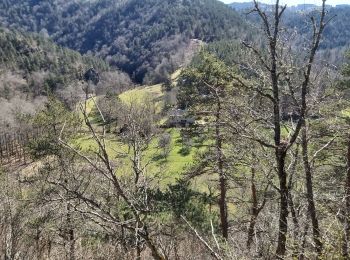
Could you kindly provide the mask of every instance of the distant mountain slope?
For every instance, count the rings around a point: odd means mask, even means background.
[[[13,126],[14,116],[19,113],[30,113],[34,111],[38,105],[42,103],[48,95],[54,95],[67,103],[67,105],[74,105],[78,101],[82,94],[81,78],[83,73],[92,66],[101,74],[101,82],[104,88],[109,88],[113,83],[113,88],[122,87],[131,83],[127,76],[117,71],[112,71],[107,63],[97,57],[83,56],[80,53],[57,45],[50,40],[39,36],[0,28],[0,131],[2,131],[4,125]],[[120,79],[124,81],[123,85],[120,83]]]
[[[323,40],[320,47],[322,49],[330,49],[347,47],[348,49],[350,46],[350,5],[348,6],[333,7],[326,9],[328,10],[327,19],[333,18],[326,27],[323,36]],[[287,26],[291,28],[296,28],[304,36],[307,32],[311,33],[311,26],[306,26],[307,23],[310,24],[310,16],[316,16],[317,11],[313,10],[309,12],[295,12],[289,11],[285,22]]]
[[[101,73],[105,72],[110,70],[109,65],[101,59],[88,56],[83,56],[77,52],[57,45],[50,40],[39,36],[22,33],[15,31],[11,31],[7,29],[0,28],[0,66],[1,72],[8,71],[15,73],[21,74],[23,79],[28,80],[28,88],[22,91],[37,95],[47,94],[48,91],[52,93],[61,88],[65,88],[69,84],[75,81],[79,81],[83,72],[92,66]],[[29,78],[35,73],[39,73],[47,75],[43,79],[42,85],[35,84],[31,84]]]
[[[350,5],[338,5],[334,7],[327,5],[327,17],[332,19],[325,29],[322,42],[320,48],[325,51],[337,49],[342,50],[350,47]],[[310,17],[313,16],[318,17],[317,13],[321,6],[310,4],[300,5],[288,7],[285,13],[283,21],[284,26],[293,30],[297,30],[301,37],[301,38],[311,32],[312,27],[310,23]],[[252,3],[238,3],[233,3],[228,5],[236,10],[244,17],[252,22],[261,22],[254,14],[246,15],[248,10],[254,8]],[[272,5],[261,4],[261,7],[267,11],[271,10]]]
[[[101,0],[97,1],[57,0],[46,1],[42,0],[2,0],[0,4],[0,23],[5,26],[48,34],[57,43],[84,53],[92,52],[108,60],[112,64],[117,66],[131,75],[138,81],[157,82],[164,80],[181,62],[183,53],[190,43],[190,39],[199,39],[205,41],[210,41],[227,38],[249,37],[249,31],[243,19],[233,10],[217,0]]]
[[[288,5],[288,10],[291,11],[300,11],[304,12],[307,11],[311,11],[315,9],[321,7],[314,4],[308,4],[304,3],[306,4],[302,4],[294,5],[292,6]],[[248,9],[252,9],[254,6],[253,1],[249,2],[234,2],[230,4],[228,4],[229,6],[238,11],[245,11]],[[270,4],[259,3],[260,6],[264,8],[268,8],[274,6]],[[339,5],[336,7],[343,7],[348,5]],[[325,5],[328,7],[326,8],[330,8],[333,6],[329,5]]]

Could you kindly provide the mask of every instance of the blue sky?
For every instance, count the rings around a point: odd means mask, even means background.
[[[290,6],[292,5],[308,3],[320,5],[322,4],[322,1],[320,0],[281,0],[282,3]],[[327,0],[326,3],[327,4],[331,5],[344,4],[350,4],[350,0]],[[252,0],[220,0],[225,3],[240,2],[252,2]],[[270,4],[276,2],[273,0],[260,0],[261,2],[268,3]]]

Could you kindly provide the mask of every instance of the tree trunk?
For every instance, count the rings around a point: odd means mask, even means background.
[[[65,222],[66,220],[64,231],[64,245],[66,253],[66,259],[69,260],[75,260],[75,241],[74,228],[72,218],[72,206],[70,202],[68,200],[69,195],[67,191],[66,204],[66,217]],[[62,155],[59,155],[60,163],[63,172],[64,172],[69,175],[69,171],[66,171],[67,167],[64,160]],[[67,188],[68,184],[68,179],[64,179],[64,184]]]
[[[350,135],[348,136],[347,145],[347,168],[345,186],[345,211],[344,228],[343,245],[342,252],[344,259],[350,259],[349,254],[349,249],[350,229]]]
[[[226,239],[228,239],[228,220],[227,203],[226,199],[227,195],[227,178],[224,172],[224,158],[222,148],[221,124],[221,103],[218,97],[217,105],[216,118],[215,126],[216,150],[216,158],[217,168],[219,176],[220,196],[219,202],[220,214],[221,226],[222,236]]]
[[[302,237],[302,241],[301,248],[299,256],[299,260],[304,260],[305,258],[305,251],[307,240],[307,235],[309,226],[308,223],[306,223],[304,229],[304,231]]]
[[[308,212],[311,219],[312,224],[313,238],[315,245],[318,258],[322,255],[322,251],[323,245],[321,241],[321,236],[319,228],[318,218],[317,217],[315,204],[313,190],[312,172],[311,167],[308,156],[308,149],[307,130],[307,126],[305,122],[302,131],[302,150],[306,184],[307,192]]]
[[[295,150],[294,157],[290,171],[288,183],[288,201],[293,223],[293,250],[292,257],[296,259],[298,258],[300,247],[300,227],[297,212],[295,209],[295,205],[293,199],[292,193],[293,185],[293,178],[296,172],[296,168],[298,163],[299,155],[299,144],[297,144],[297,146]]]
[[[158,260],[165,260],[165,257],[161,254],[156,246],[153,242],[149,235],[148,231],[146,227],[143,227],[143,232],[141,232],[139,233],[140,237],[142,237],[145,241],[145,242],[150,250],[151,250],[153,259]]]
[[[259,213],[258,202],[257,194],[255,182],[255,169],[256,168],[252,167],[251,172],[252,172],[251,183],[251,195],[252,203],[251,214],[251,218],[249,226],[248,231],[247,248],[250,249],[252,243],[254,238],[256,221]]]
[[[294,204],[291,192],[289,192],[289,199],[288,197],[289,202],[289,206],[292,218],[293,224],[293,253],[292,257],[296,259],[299,253],[299,223],[298,218],[296,213]]]
[[[227,205],[226,201],[227,185],[227,181],[225,177],[221,175],[220,180],[220,199],[219,203],[220,209],[220,216],[221,222],[222,236],[226,239],[228,239],[228,220]]]
[[[277,173],[279,180],[280,203],[279,222],[278,239],[276,253],[277,258],[283,259],[286,252],[286,240],[288,228],[288,197],[287,174],[285,168],[285,162],[287,151],[295,142],[299,135],[307,108],[307,101],[306,99],[309,87],[311,71],[313,66],[314,60],[321,38],[324,29],[327,23],[325,20],[326,11],[325,4],[326,0],[322,0],[322,6],[319,24],[315,23],[312,43],[310,47],[310,52],[307,63],[303,66],[304,74],[304,79],[301,85],[301,103],[298,107],[300,112],[300,117],[293,133],[289,140],[282,140],[281,127],[281,119],[280,112],[281,106],[280,93],[280,78],[285,73],[283,67],[283,59],[279,54],[279,43],[281,39],[280,35],[281,31],[280,24],[282,16],[287,6],[280,6],[280,1],[276,0],[271,18],[270,20],[265,11],[260,8],[257,0],[254,0],[254,7],[253,11],[257,12],[262,20],[264,31],[268,45],[270,59],[266,61],[265,56],[247,44],[248,48],[252,49],[259,59],[270,78],[272,95],[262,95],[267,97],[272,101],[273,107],[273,119],[275,156],[277,167]]]
[[[252,205],[250,221],[248,230],[248,234],[247,247],[249,250],[251,245],[252,244],[255,231],[255,228],[256,220],[258,216],[257,212],[258,206],[258,204],[256,196],[256,191],[255,184],[252,182],[251,188],[252,192]]]
[[[41,259],[41,257],[40,242],[41,232],[39,227],[36,228],[35,244],[36,255],[37,259]]]
[[[75,242],[74,229],[72,221],[72,215],[71,217],[72,211],[70,202],[67,202],[66,209],[67,210],[66,217],[66,232],[65,236],[67,241],[66,241],[68,245],[68,250],[66,258],[69,260],[75,260]],[[67,180],[64,181],[67,183]]]
[[[286,239],[288,227],[288,198],[287,175],[285,168],[285,163],[286,151],[279,148],[276,153],[279,180],[280,198],[280,204],[279,223],[279,227],[278,242],[277,246],[276,255],[278,259],[283,259],[286,252]]]

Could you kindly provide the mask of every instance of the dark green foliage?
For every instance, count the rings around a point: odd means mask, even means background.
[[[208,208],[210,204],[214,204],[215,199],[205,194],[200,193],[191,189],[189,181],[178,180],[176,184],[170,185],[166,191],[162,191],[158,190],[152,195],[157,204],[157,208],[159,212],[171,212],[176,219],[180,219],[182,215],[188,220],[197,226],[201,227],[205,227],[208,223],[210,212],[208,212]]]
[[[92,68],[91,68],[84,73],[84,77],[83,77],[86,82],[90,82],[90,80],[93,84],[97,85],[99,83],[100,79],[100,77],[97,71],[96,71]]]
[[[38,134],[28,145],[29,150],[32,158],[37,160],[45,157],[54,155],[58,156],[61,150],[61,146],[59,143],[59,138],[69,138],[73,135],[79,134],[76,131],[80,125],[80,121],[79,116],[69,110],[63,103],[58,100],[54,98],[50,97],[44,108],[40,111],[33,117],[29,119],[29,123],[33,126],[35,130]],[[61,134],[61,132],[64,127],[64,130]]]
[[[190,154],[191,151],[191,147],[189,145],[185,145],[180,149],[179,153],[183,156],[186,156]]]
[[[225,90],[232,81],[233,77],[233,70],[227,66],[223,61],[219,60],[216,56],[205,51],[202,51],[194,60],[192,66],[181,72],[179,83],[178,103],[180,108],[185,109],[192,109],[196,106],[202,108],[201,105],[208,106],[215,101],[218,95],[221,97],[225,94]]]
[[[175,87],[171,79],[172,78],[168,78],[163,82],[162,87],[162,92],[169,92]]]
[[[222,40],[220,41],[216,41],[211,43],[206,46],[206,50],[210,53],[214,54],[219,60],[224,62],[225,64],[229,66],[233,66],[242,65],[243,62],[244,64],[244,48],[242,48],[242,43],[236,40]]]
[[[179,66],[179,51],[187,48],[191,39],[198,39],[208,42],[216,40],[234,38],[243,38],[251,34],[247,26],[237,13],[219,1],[213,0],[119,0],[84,1],[74,0],[67,1],[59,0],[48,1],[12,0],[8,0],[0,2],[0,14],[2,25],[11,26],[29,31],[47,33],[56,42],[62,45],[79,51],[83,53],[92,52],[106,58],[112,64],[117,66],[131,75],[139,82],[159,82],[166,78],[168,74]]]

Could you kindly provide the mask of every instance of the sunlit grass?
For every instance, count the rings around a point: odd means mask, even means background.
[[[146,172],[146,176],[150,178],[162,188],[166,188],[170,184],[174,184],[177,179],[181,178],[184,172],[194,164],[196,154],[205,150],[205,145],[198,144],[192,147],[188,147],[188,153],[183,153],[184,146],[179,127],[165,130],[158,130],[169,133],[171,137],[170,151],[166,157],[164,157],[162,151],[158,146],[158,139],[161,134],[160,132],[153,139],[143,154],[143,165],[147,164]],[[116,175],[127,176],[132,174],[132,166],[131,159],[132,153],[127,144],[123,143],[120,137],[116,134],[107,134],[105,142],[108,154],[111,160],[115,163]],[[119,95],[120,100],[126,104],[135,105],[141,104],[145,102],[153,102],[156,108],[156,112],[160,113],[163,107],[163,93],[161,84],[150,86],[143,86],[125,92]],[[98,151],[98,146],[91,134],[86,133],[81,135],[74,140],[74,144],[84,152],[92,155]],[[98,117],[93,99],[91,97],[86,104],[86,108],[89,118],[97,132],[100,132],[101,128],[96,122],[96,117]],[[180,74],[181,70],[177,70],[171,77],[174,82]]]
[[[195,147],[191,147],[189,153],[187,154],[182,153],[183,145],[181,140],[180,129],[170,129],[165,131],[171,135],[170,153],[165,157],[162,155],[162,151],[158,147],[158,138],[154,138],[149,145],[148,149],[143,153],[143,164],[148,164],[145,175],[151,178],[163,188],[170,184],[172,184],[181,177],[183,172],[193,164],[196,153],[205,150],[204,146]],[[108,154],[112,160],[116,162],[116,174],[125,174],[127,175],[132,174],[131,160],[133,151],[128,149],[128,145],[118,140],[117,136],[113,135],[108,135],[106,142],[106,146]],[[91,136],[83,135],[74,140],[74,144],[84,152],[92,154],[98,151],[98,146],[95,140]]]
[[[160,113],[163,106],[163,98],[162,87],[161,83],[156,85],[136,88],[125,92],[119,95],[119,98],[124,102],[129,105],[134,104],[141,104],[149,101],[153,102],[157,110],[158,111],[155,112]]]

